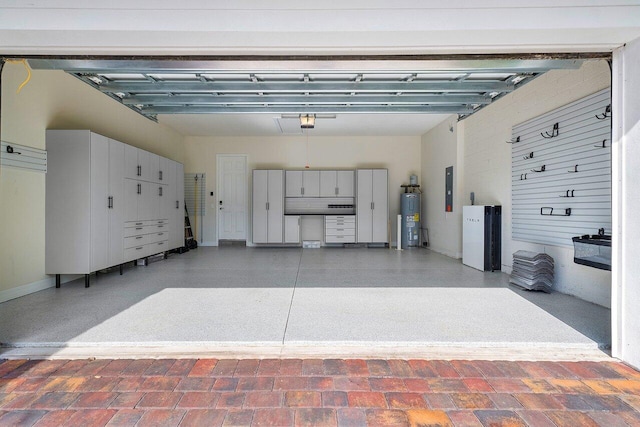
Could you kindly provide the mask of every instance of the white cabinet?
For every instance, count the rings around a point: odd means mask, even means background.
[[[320,197],[320,171],[310,171],[306,170],[304,171],[286,171],[286,181],[285,185],[286,191],[285,190],[286,197]]]
[[[284,179],[284,174],[282,170],[253,170],[253,177],[252,206],[252,221],[253,243],[283,243],[284,201],[283,197]]]
[[[388,243],[388,173],[386,169],[359,169],[357,172],[357,197],[356,204],[357,226],[357,241],[360,243]]]
[[[124,221],[125,209],[124,185],[125,149],[126,145],[113,139],[109,139],[109,192],[110,196],[109,225],[109,266],[116,265],[123,263],[123,229],[122,225]]]
[[[45,270],[47,274],[87,274],[122,262],[122,225],[125,209],[123,189],[124,161],[124,145],[89,131],[75,130],[47,130],[48,171],[46,179]]]
[[[355,243],[356,239],[356,223],[355,216],[351,215],[325,215],[325,243]]]
[[[301,217],[298,215],[288,215],[284,217],[284,243],[300,244],[300,225]]]
[[[354,171],[320,171],[320,197],[354,197]]]
[[[157,155],[141,149],[131,146],[125,144],[125,178],[137,179],[149,182],[161,182],[160,177],[161,165],[167,160]]]
[[[138,175],[139,179],[146,181],[152,181],[151,164],[152,164],[151,159],[152,154],[151,153],[141,149],[137,149],[138,153],[137,152],[138,158],[138,167],[139,165]]]
[[[185,242],[184,238],[185,234],[184,228],[185,218],[184,195],[184,166],[180,163],[171,161],[172,165],[169,165],[169,170],[174,170],[174,174],[172,178],[168,178],[174,183],[175,190],[174,197],[171,201],[173,214],[171,216],[170,220],[172,225],[170,233],[170,247],[174,248],[183,247]]]
[[[179,228],[174,234],[184,236],[183,178],[182,165],[86,130],[47,130],[48,170],[46,180],[46,217],[45,269],[47,274],[56,274],[58,283],[59,274],[85,274],[86,285],[89,273],[136,259],[139,255],[146,256],[183,246],[183,238],[169,240],[172,228]],[[174,171],[179,170],[166,185],[160,170],[171,163]],[[151,170],[156,161],[158,165],[155,176]]]

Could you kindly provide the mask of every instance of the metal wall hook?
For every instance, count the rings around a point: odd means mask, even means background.
[[[13,147],[11,145],[7,145],[6,148],[7,153],[12,154],[23,154],[20,152],[15,151]]]
[[[570,170],[567,172],[572,173],[576,173],[580,172],[578,170],[578,166],[580,166],[576,164],[574,167],[574,170]]]
[[[603,114],[596,114],[595,117],[600,120],[604,120],[610,117],[611,117],[611,104],[607,105]]]
[[[554,208],[552,207],[541,207],[540,210],[540,215],[545,216],[570,216],[571,214],[571,208],[565,208],[563,214],[554,214],[553,212]]]
[[[574,191],[576,190],[566,190],[566,194],[565,195],[561,195],[558,197],[568,198],[575,197],[574,195]]]
[[[609,148],[606,145],[606,139],[604,139],[601,144],[594,145],[594,147],[601,148]]]
[[[534,153],[533,151],[531,152],[527,155],[523,156],[523,159],[526,160],[534,158]]]
[[[539,170],[533,169],[531,169],[531,172],[535,172],[538,173],[546,171],[546,165],[542,165]]]
[[[520,136],[517,137],[517,138],[509,140],[510,141],[506,141],[506,143],[511,144],[519,143],[520,141]]]
[[[547,132],[541,133],[541,136],[544,138],[548,139],[556,137],[559,135],[559,124],[557,121],[553,126],[552,132],[551,133]]]

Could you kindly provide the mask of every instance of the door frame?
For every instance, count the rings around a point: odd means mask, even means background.
[[[246,191],[244,201],[245,212],[244,216],[245,230],[245,241],[249,242],[249,190],[250,192],[249,183],[248,154],[233,154],[229,153],[227,154],[216,154],[216,188],[214,210],[216,215],[215,246],[219,246],[220,237],[219,233],[221,221],[221,217],[218,210],[220,199],[220,194],[222,186],[221,163],[222,159],[230,157],[239,157],[244,159],[245,169],[245,173],[244,182]]]

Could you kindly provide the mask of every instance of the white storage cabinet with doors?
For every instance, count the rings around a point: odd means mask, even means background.
[[[306,170],[302,171],[290,170],[286,170],[286,197],[320,197],[320,171],[316,171]]]
[[[322,170],[320,173],[320,197],[354,197],[355,179],[355,175],[353,170]]]
[[[388,171],[385,169],[357,169],[357,192],[356,205],[357,227],[357,243],[388,243]]]
[[[85,274],[85,286],[89,286],[89,275],[93,272],[114,266],[123,264],[127,262],[184,246],[183,237],[177,239],[178,231],[183,236],[183,218],[184,214],[182,165],[173,161],[86,130],[47,130],[48,170],[46,180],[46,223],[45,266],[46,274],[56,274],[56,286],[60,287],[60,274]]]
[[[252,206],[252,229],[253,243],[283,243],[284,209],[284,170],[253,170],[253,177]]]

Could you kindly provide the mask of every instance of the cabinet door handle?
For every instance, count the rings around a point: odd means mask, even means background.
[[[137,176],[141,176],[141,165],[138,165],[137,168]]]
[[[161,197],[163,192],[162,189],[162,187],[159,187],[159,196]]]
[[[159,180],[163,180],[163,173],[160,169],[159,174]]]
[[[266,202],[266,210],[269,210],[269,202]]]
[[[371,202],[371,207],[370,207],[373,211],[374,207],[374,202]]]
[[[335,195],[338,195],[339,193],[339,188],[337,187],[335,187]]]
[[[176,204],[176,209],[179,209],[179,202],[177,199]]]
[[[137,185],[137,194],[141,194],[141,185],[139,182]]]
[[[304,195],[304,187],[301,187],[301,194]]]
[[[113,208],[113,198],[112,196],[108,196],[108,208],[111,209]]]

